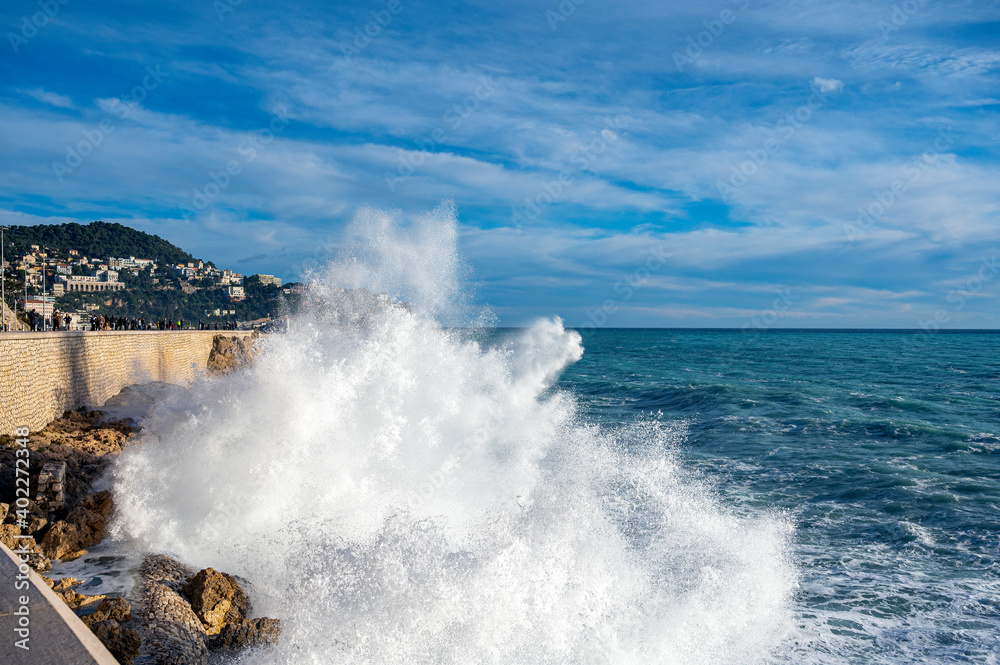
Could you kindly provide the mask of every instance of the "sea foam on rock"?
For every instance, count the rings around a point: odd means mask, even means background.
[[[181,593],[189,600],[192,608],[202,623],[207,635],[217,635],[227,623],[234,624],[242,621],[248,608],[248,599],[241,586],[233,577],[209,568],[199,572],[181,589]]]
[[[178,663],[193,665],[207,662],[211,651],[223,649],[232,652],[273,643],[281,633],[280,622],[271,618],[248,619],[249,599],[244,589],[234,577],[209,568],[197,572],[176,560],[164,555],[151,555],[146,558],[140,568],[142,604],[139,620],[139,632],[142,636],[143,651],[154,664],[171,665]]]

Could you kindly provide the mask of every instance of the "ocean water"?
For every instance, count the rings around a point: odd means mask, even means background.
[[[748,334],[732,330],[599,330],[586,335],[582,360],[567,369],[557,386],[575,395],[585,416],[612,428],[651,414],[685,432],[677,447],[680,463],[701,473],[725,505],[752,512],[779,510],[794,527],[790,554],[799,573],[799,587],[792,598],[795,632],[774,654],[776,663],[996,663],[1000,654],[1000,334],[987,332],[775,331]]]
[[[465,291],[455,212],[447,206],[405,224],[388,212],[363,211],[349,231],[344,254],[309,275],[309,301],[284,334],[266,336],[253,366],[161,396],[143,420],[142,439],[120,456],[110,479],[118,504],[109,550],[168,553],[195,567],[211,566],[249,580],[257,614],[281,619],[285,628],[277,647],[244,654],[239,663],[669,664],[997,662],[997,500],[996,337],[936,334],[905,342],[903,335],[601,330],[585,336],[551,317],[515,331],[480,327],[491,316]]]

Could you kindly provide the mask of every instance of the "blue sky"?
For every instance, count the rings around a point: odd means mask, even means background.
[[[706,3],[579,0],[520,2],[272,2],[245,0],[181,2],[39,0],[6,2],[0,14],[5,30],[0,63],[0,223],[24,224],[103,219],[153,232],[220,266],[294,279],[304,262],[336,246],[342,230],[363,205],[417,215],[453,199],[461,221],[461,246],[485,300],[508,326],[555,314],[575,326],[917,327],[938,317],[940,327],[1000,327],[1000,20],[1000,2],[883,2],[726,0]]]

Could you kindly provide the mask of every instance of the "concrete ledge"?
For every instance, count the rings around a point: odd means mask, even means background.
[[[0,543],[0,663],[7,665],[118,665],[117,661],[91,631],[55,593],[30,568],[27,577],[19,573],[20,559],[8,548]],[[29,650],[20,649],[15,643],[22,638],[14,630],[19,627],[20,616],[16,614],[22,606],[20,600],[22,596],[28,596]],[[27,584],[26,590],[16,588]]]

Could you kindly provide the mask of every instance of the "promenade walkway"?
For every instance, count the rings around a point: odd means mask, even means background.
[[[91,631],[39,577],[35,572],[30,570],[26,576],[19,572],[20,560],[4,545],[0,543],[0,662],[4,665],[117,665],[117,662]],[[24,638],[17,631],[25,621],[27,616],[27,642],[21,642],[30,649],[19,648],[16,644]],[[25,598],[28,604],[21,605]],[[27,588],[17,588],[26,584]]]

